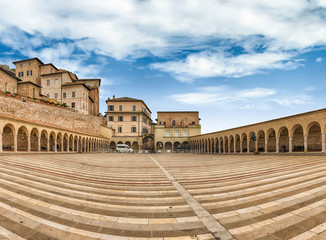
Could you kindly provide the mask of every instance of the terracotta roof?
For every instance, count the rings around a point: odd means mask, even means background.
[[[36,86],[40,88],[42,88],[42,87],[35,83],[30,81],[21,81],[23,82],[18,82],[18,84],[31,84]]]
[[[199,113],[199,111],[159,111],[156,113]]]
[[[43,65],[45,64],[40,60],[37,58],[31,58],[29,59],[28,59],[16,61],[13,62],[14,64],[27,61],[36,60]]]
[[[17,77],[16,76],[14,73],[8,70],[4,69],[1,67],[0,66],[0,70],[9,75],[9,76],[14,78],[18,81],[23,81]]]
[[[78,81],[99,81],[99,87],[101,84],[101,79],[78,79]]]
[[[55,67],[52,63],[48,63],[41,66],[43,66],[51,65],[51,66],[57,70],[58,70],[57,67]]]
[[[127,97],[123,97],[119,98],[117,98],[111,99],[109,97],[106,101],[106,103],[109,102],[142,102],[146,107],[149,111],[151,113],[152,113],[151,111],[143,100],[133,98]]]

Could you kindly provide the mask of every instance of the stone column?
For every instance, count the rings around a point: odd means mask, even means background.
[[[54,148],[54,151],[57,152],[57,139],[53,139],[56,140],[53,142],[55,142],[54,146],[55,144]]]
[[[255,151],[258,152],[258,139],[256,139],[255,144]]]
[[[325,133],[322,133],[322,152],[326,152],[326,137]]]
[[[293,137],[291,136],[289,136],[289,152],[292,152],[293,150]]]
[[[276,138],[276,153],[279,153],[279,138]]]
[[[243,141],[240,141],[240,153],[243,153]]]
[[[17,144],[18,146],[17,140],[17,136],[18,135],[14,134],[14,152],[17,152]]]
[[[236,149],[236,139],[234,142],[233,152],[236,153],[237,152]]]
[[[268,151],[268,139],[265,139],[265,153],[269,152]]]
[[[40,153],[41,149],[41,137],[42,136],[38,137],[38,150]]]
[[[47,138],[47,150],[49,153],[50,149],[50,138]]]
[[[67,152],[70,152],[69,147],[70,149],[70,140],[68,136],[67,147]]]
[[[27,136],[27,152],[30,152],[31,150],[31,136]]]
[[[3,152],[3,139],[2,138],[3,134],[4,133],[0,132],[0,152]]]
[[[247,142],[247,153],[250,153],[250,139],[248,137]]]
[[[308,152],[308,135],[306,134],[304,134],[304,152]]]
[[[228,153],[231,153],[231,147],[230,149],[231,144],[229,140],[228,143]]]

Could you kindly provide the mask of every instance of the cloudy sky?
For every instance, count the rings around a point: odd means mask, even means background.
[[[326,107],[326,0],[275,0],[271,1],[257,0],[112,0],[16,0],[12,1],[0,0],[0,64],[10,64],[13,68],[12,61],[36,57],[45,62],[74,72],[81,78],[102,78],[100,110],[106,112],[105,100],[113,95],[120,98],[125,96],[143,99],[152,111],[155,120],[157,111],[176,110],[198,110],[200,114],[203,133],[220,130],[318,109]]]

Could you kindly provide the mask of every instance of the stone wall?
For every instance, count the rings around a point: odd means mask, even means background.
[[[1,91],[5,91],[5,83],[7,83],[7,91],[11,92],[12,93],[17,92],[17,80],[13,77],[12,77],[6,73],[0,70],[0,89]]]
[[[0,116],[7,117],[32,123],[37,124],[48,126],[61,128],[66,129],[73,131],[92,135],[97,136],[101,136],[101,125],[103,122],[102,118],[100,117],[91,116],[77,113],[70,109],[65,108],[56,106],[48,105],[44,103],[34,102],[29,100],[25,102],[23,102],[22,98],[19,99],[12,97],[7,96],[2,94],[0,97]]]

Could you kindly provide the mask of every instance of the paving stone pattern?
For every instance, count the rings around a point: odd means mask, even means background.
[[[235,238],[241,240],[269,240],[284,239],[301,240],[305,239],[326,240],[326,156],[254,156],[182,154],[149,155],[140,154],[17,154],[15,155],[0,155],[0,240],[5,239],[51,240],[55,239],[74,240],[92,239],[133,240],[139,239],[178,240],[192,239],[205,240],[215,240],[211,228],[197,210],[201,208]],[[210,224],[215,221],[210,217]]]

